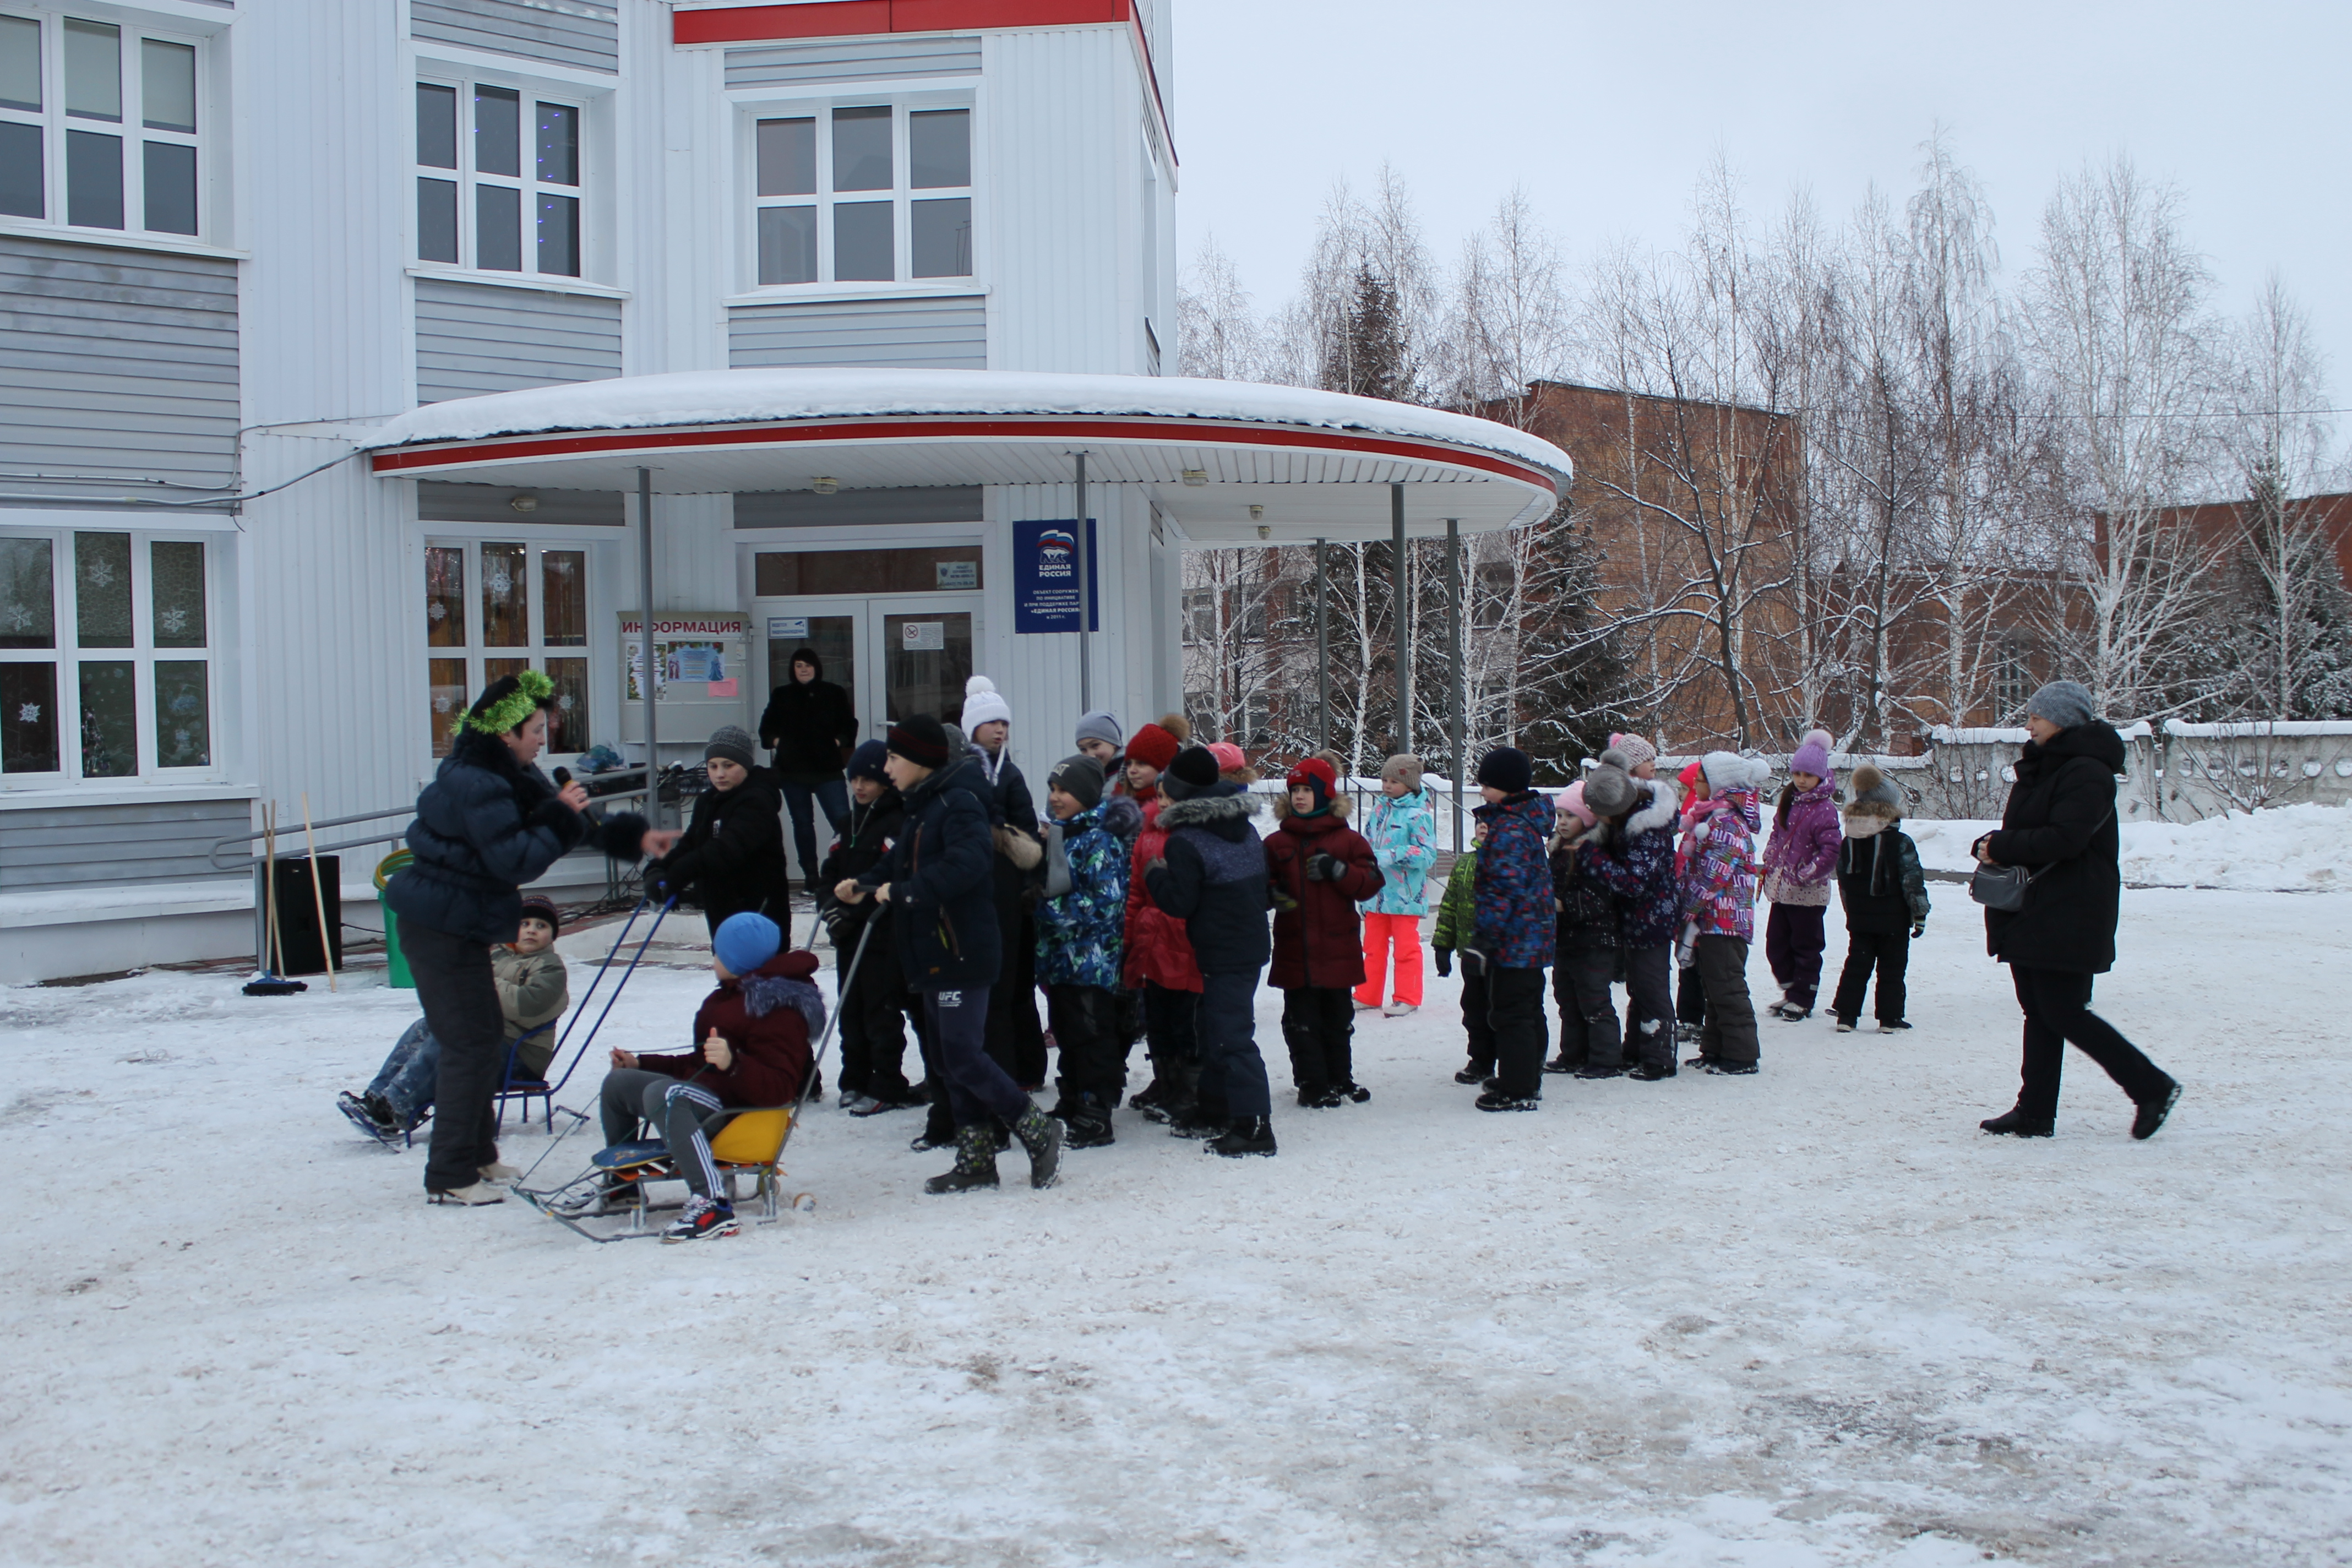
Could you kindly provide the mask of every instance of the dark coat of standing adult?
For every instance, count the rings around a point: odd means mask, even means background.
[[[783,847],[781,792],[758,772],[751,772],[732,790],[708,789],[696,797],[689,825],[670,853],[656,863],[658,876],[677,889],[692,888],[714,927],[734,913],[784,911],[790,889]]]
[[[993,898],[994,842],[986,807],[971,784],[973,772],[950,762],[905,793],[903,830],[887,856],[857,879],[867,889],[889,885],[891,918],[899,963],[910,986],[924,992],[990,986],[996,983],[1003,951]]]
[[[1265,842],[1268,879],[1276,902],[1269,983],[1277,989],[1354,987],[1364,983],[1364,969],[1359,903],[1380,891],[1385,881],[1370,842],[1344,821],[1345,797],[1339,797],[1325,811],[1310,816],[1289,812]],[[1310,879],[1308,863],[1316,856],[1329,856],[1342,867],[1337,878]]]
[[[501,738],[468,728],[461,731],[417,801],[417,815],[404,833],[414,862],[387,881],[384,900],[404,924],[421,925],[487,945],[513,942],[521,918],[520,886],[539,879],[564,854],[585,844],[624,861],[638,858],[647,824],[641,815],[614,812],[599,824],[572,810],[537,765],[519,763]]]
[[[2116,777],[2126,761],[2124,742],[2110,725],[2096,721],[2060,731],[2046,742],[2027,742],[2016,765],[2017,779],[2005,806],[2001,828],[1987,837],[1986,851],[1997,865],[2021,867],[2037,873],[2019,911],[1986,910],[1988,952],[2000,962],[2041,969],[2102,974],[2114,965],[2120,905],[2119,826],[2116,816]]]
[[[859,725],[845,689],[824,679],[822,662],[813,648],[803,647],[793,655],[792,663],[809,663],[817,675],[808,683],[791,679],[775,687],[758,724],[761,744],[772,750],[774,772],[781,780],[811,784],[842,776],[846,751],[855,745]]]
[[[1252,973],[1266,965],[1271,954],[1267,913],[1269,907],[1265,847],[1250,818],[1258,811],[1257,800],[1240,784],[1221,783],[1161,806],[1156,824],[1167,833],[1164,858],[1147,870],[1150,896],[1160,910],[1183,921],[1192,951],[1202,973]]]

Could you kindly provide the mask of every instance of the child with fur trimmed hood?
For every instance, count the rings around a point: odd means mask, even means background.
[[[1876,1015],[1880,1034],[1906,1030],[1906,976],[1909,942],[1922,933],[1931,906],[1915,842],[1898,826],[1903,815],[1900,785],[1866,763],[1853,773],[1853,801],[1844,811],[1843,837],[1836,860],[1836,875],[1849,933],[1849,949],[1831,1005],[1840,1033],[1853,1031],[1874,968],[1876,972]]]
[[[1622,1030],[1611,991],[1621,963],[1620,918],[1614,895],[1589,871],[1589,863],[1599,852],[1600,818],[1585,798],[1587,784],[1580,780],[1560,795],[1549,858],[1556,916],[1556,942],[1551,990],[1560,1026],[1560,1051],[1545,1069],[1588,1079],[1614,1078],[1624,1071]]]
[[[1811,1016],[1817,996],[1825,947],[1824,919],[1841,843],[1829,749],[1833,741],[1825,730],[1811,731],[1790,758],[1790,781],[1780,795],[1773,830],[1764,856],[1761,896],[1771,904],[1766,928],[1767,957],[1782,996],[1769,1011],[1791,1023]]]
[[[1748,1075],[1757,1072],[1760,1055],[1756,1016],[1745,976],[1752,934],[1757,886],[1754,836],[1761,826],[1758,793],[1771,774],[1768,765],[1726,750],[1703,756],[1682,887],[1685,923],[1681,943],[1705,988],[1708,1014],[1700,1037],[1700,1055],[1690,1064],[1712,1074]]]
[[[1608,890],[1617,901],[1629,1010],[1623,1038],[1632,1077],[1641,1081],[1655,1081],[1676,1075],[1673,950],[1681,913],[1675,835],[1682,801],[1674,784],[1663,779],[1638,779],[1625,764],[1627,754],[1612,747],[1583,781],[1583,802],[1599,821],[1579,858],[1580,870]]]

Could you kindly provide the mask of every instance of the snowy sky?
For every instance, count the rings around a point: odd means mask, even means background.
[[[1175,0],[1181,252],[1187,259],[1212,233],[1264,308],[1290,296],[1323,198],[1340,177],[1366,191],[1387,161],[1409,182],[1435,255],[1444,262],[1515,184],[1579,259],[1613,237],[1678,246],[1694,181],[1719,146],[1747,180],[1750,213],[1775,217],[1793,187],[1808,187],[1825,217],[1843,218],[1873,181],[1900,195],[1912,189],[1916,146],[1939,120],[1990,190],[2009,274],[2030,262],[2041,211],[2058,175],[2117,151],[2185,190],[2189,238],[2209,257],[2227,309],[2242,311],[2273,267],[2313,316],[2336,405],[2352,405],[2352,193],[2341,71],[2352,42],[2352,4],[2247,0],[2235,5],[2055,3],[1737,5],[1701,0],[1668,6],[1527,0]]]

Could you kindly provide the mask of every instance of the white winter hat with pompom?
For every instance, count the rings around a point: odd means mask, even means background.
[[[960,725],[968,737],[982,724],[1001,721],[1009,724],[1012,719],[1009,705],[988,677],[975,674],[967,680]]]

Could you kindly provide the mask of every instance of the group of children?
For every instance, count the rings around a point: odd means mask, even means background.
[[[914,1148],[956,1147],[957,1168],[927,1184],[935,1193],[995,1185],[994,1155],[1017,1137],[1030,1149],[1034,1184],[1050,1183],[1061,1150],[1114,1142],[1111,1111],[1121,1103],[1223,1155],[1274,1154],[1270,1093],[1252,1018],[1261,973],[1283,992],[1282,1026],[1297,1106],[1319,1110],[1369,1100],[1352,1068],[1356,1014],[1410,1015],[1423,999],[1420,930],[1437,859],[1433,812],[1416,757],[1391,756],[1360,832],[1333,754],[1309,755],[1285,774],[1271,833],[1260,832],[1255,773],[1238,747],[1194,744],[1176,714],[1129,735],[1108,711],[1081,719],[1073,752],[1047,772],[1042,819],[1007,752],[1011,712],[983,678],[973,678],[961,730],[917,718],[857,748],[848,765],[851,808],[823,868],[820,913],[840,956],[841,1101],[856,1116],[926,1104],[931,1116]],[[1767,764],[1728,751],[1711,752],[1668,782],[1648,741],[1622,734],[1557,801],[1535,788],[1526,753],[1502,746],[1480,760],[1475,841],[1446,877],[1431,946],[1440,975],[1460,963],[1468,1061],[1456,1075],[1488,1112],[1536,1110],[1545,1072],[1654,1081],[1676,1075],[1679,1044],[1698,1046],[1689,1067],[1728,1076],[1757,1072],[1761,1043],[1745,973],[1760,895],[1780,1019],[1810,1017],[1819,994],[1831,881],[1838,883],[1851,944],[1831,1005],[1841,1033],[1853,1028],[1874,973],[1880,1030],[1903,1029],[1907,949],[1928,913],[1924,883],[1894,783],[1864,765],[1841,815],[1823,731],[1797,749],[1759,860]],[[734,1217],[714,1188],[704,1126],[723,1110],[798,1099],[824,1015],[807,952],[786,952],[785,929],[737,888],[746,858],[765,861],[772,837],[730,806],[769,804],[740,760],[747,738],[724,729],[710,742],[714,799],[656,878],[709,902],[719,985],[697,1019],[698,1050],[671,1058],[615,1051],[602,1100],[608,1139],[660,1128],[693,1191],[676,1238],[730,1233]],[[565,1005],[553,906],[534,900],[514,947],[496,958],[521,1076],[544,1069],[544,1028]],[[344,1112],[372,1136],[395,1138],[430,1105],[431,1039],[412,1029],[366,1092],[341,1097]],[[1059,1050],[1056,1105],[1040,1113],[1045,1029]],[[1139,1041],[1151,1067],[1149,1086],[1128,1096],[1128,1064]],[[1549,1060],[1543,1002],[1547,967],[1561,1041]],[[920,1083],[904,1070],[910,1026],[926,1068]]]

